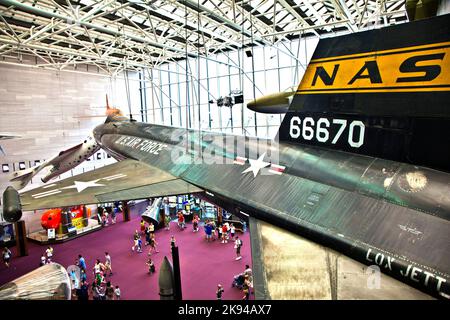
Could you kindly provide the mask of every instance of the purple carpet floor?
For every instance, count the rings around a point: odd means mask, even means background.
[[[205,241],[202,226],[197,234],[192,232],[192,225],[188,224],[185,230],[180,230],[174,220],[171,224],[170,231],[162,229],[156,232],[156,238],[160,252],[152,255],[157,271],[154,275],[149,275],[146,263],[147,259],[148,247],[144,246],[143,253],[132,252],[134,230],[139,229],[139,214],[145,210],[146,203],[140,203],[131,209],[131,222],[122,222],[122,215],[118,215],[117,224],[106,226],[100,230],[61,244],[52,245],[54,249],[53,261],[67,267],[74,264],[79,253],[86,258],[88,282],[93,280],[92,269],[97,258],[104,262],[104,252],[108,250],[112,259],[113,276],[107,278],[114,286],[119,285],[121,289],[122,299],[135,300],[159,300],[158,278],[160,265],[165,255],[171,260],[170,247],[170,236],[174,235],[179,248],[181,272],[183,299],[200,300],[214,300],[217,284],[221,283],[225,290],[223,296],[224,300],[241,299],[243,295],[241,291],[236,288],[230,287],[234,276],[244,271],[246,263],[251,266],[251,259],[250,238],[247,232],[241,235],[244,244],[241,251],[243,259],[235,261],[235,251],[233,242],[224,244],[217,240],[209,243]],[[31,271],[39,266],[40,258],[46,247],[29,241],[29,255],[25,257],[17,257],[16,249],[12,247],[13,256],[10,268],[6,268],[4,264],[0,264],[0,286]]]

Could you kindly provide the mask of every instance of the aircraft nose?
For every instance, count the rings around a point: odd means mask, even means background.
[[[254,99],[256,100],[253,100],[247,103],[247,108],[253,111],[257,111],[255,109],[258,103],[258,101],[257,101],[258,99]]]

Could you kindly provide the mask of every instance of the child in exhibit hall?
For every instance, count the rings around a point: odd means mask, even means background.
[[[121,291],[118,285],[117,284],[114,291],[114,295],[116,300],[120,300],[121,295]]]
[[[53,254],[53,248],[51,246],[47,246],[49,247],[47,248],[45,254],[46,252],[46,263],[51,263],[51,261]]]
[[[157,244],[155,236],[155,234],[152,234],[150,240],[150,248],[148,254],[149,255],[153,254],[152,253],[152,252],[159,253],[159,251],[157,249]]]
[[[155,266],[153,260],[150,258],[149,257],[146,263],[148,267],[148,273],[151,274],[155,273],[156,269],[155,271]]]
[[[6,247],[4,247],[4,249],[2,253],[3,260],[6,267],[9,268],[10,266],[10,261],[12,254],[10,250]]]
[[[199,231],[198,225],[199,221],[199,218],[197,214],[195,214],[193,218],[193,231],[194,233]]]
[[[46,264],[47,259],[45,255],[45,253],[43,253],[40,259],[40,266],[42,266]]]

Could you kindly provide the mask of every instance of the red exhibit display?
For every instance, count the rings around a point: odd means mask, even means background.
[[[41,218],[41,224],[44,229],[57,229],[60,227],[62,220],[62,215],[63,209],[59,208],[56,208],[45,211]],[[68,209],[67,211],[70,215],[72,225],[76,228],[79,229],[83,228],[84,224],[83,223],[83,215],[84,205],[79,205],[81,206],[76,206]],[[86,207],[87,213],[87,217],[90,217],[91,213],[91,209]]]

